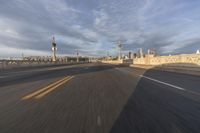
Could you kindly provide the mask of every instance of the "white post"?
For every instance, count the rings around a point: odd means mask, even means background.
[[[56,60],[56,53],[57,49],[55,39],[55,37],[53,35],[52,42],[52,52],[53,50],[52,61],[55,62]]]
[[[77,49],[77,62],[79,62],[79,51]]]
[[[52,47],[53,54],[52,57],[52,61],[55,62],[56,60],[56,48],[54,47]]]

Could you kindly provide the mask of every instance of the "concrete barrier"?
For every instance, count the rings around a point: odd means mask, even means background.
[[[0,60],[0,71],[11,69],[16,68],[30,67],[41,66],[47,66],[63,64],[63,65],[66,64],[66,65],[69,64],[73,64],[88,63],[86,62],[46,62],[30,61],[14,60]]]
[[[167,64],[155,66],[153,65],[137,65],[133,64],[129,66],[131,67],[140,68],[148,70],[151,69],[165,71],[180,73],[194,75],[200,76],[200,66],[193,64],[184,65],[184,66],[180,64],[179,65],[175,64]]]
[[[111,64],[117,64],[115,65],[124,64],[132,64],[133,62],[133,60],[132,59],[128,59],[126,60],[112,60],[108,61],[110,60],[106,61],[102,61],[102,63]]]
[[[102,61],[102,63],[111,64],[117,64],[115,65],[119,64],[122,64],[122,60],[114,60],[112,61]]]
[[[165,56],[159,56],[149,55],[145,55],[145,57],[135,58],[133,62],[133,64],[150,65],[154,65],[171,64],[178,64],[182,65],[183,63],[189,65],[191,64],[195,64],[200,65],[200,54],[179,54],[181,55]]]

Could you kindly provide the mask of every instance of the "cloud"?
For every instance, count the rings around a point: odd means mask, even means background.
[[[16,55],[18,49],[31,52],[29,54],[36,55],[41,54],[41,50],[45,53],[51,53],[51,45],[50,43],[52,35],[54,35],[58,44],[59,54],[74,54],[78,48],[83,55],[101,56],[106,55],[107,51],[114,55],[116,52],[114,41],[122,39],[126,45],[124,45],[124,51],[135,51],[139,48],[156,48],[160,54],[171,53],[185,53],[189,51],[191,52],[198,48],[199,39],[194,39],[199,36],[200,32],[197,27],[199,27],[200,16],[198,13],[200,9],[198,7],[199,1],[195,1],[189,2],[185,0],[139,0],[128,0],[124,1],[118,0],[85,1],[77,0],[56,0],[52,1],[46,0],[2,0],[0,3],[0,48],[5,50],[6,48],[16,50],[16,52],[12,52],[8,54],[1,52],[0,56],[11,55]]]
[[[22,56],[22,54],[26,56],[32,56],[32,53],[35,53],[35,55],[46,56],[51,54],[49,52],[45,52],[41,50],[35,50],[27,49],[23,49],[23,50],[19,48],[14,48],[5,46],[1,46],[0,51],[1,55],[2,53],[1,58],[5,58],[12,57],[21,58]]]
[[[199,50],[200,39],[198,38],[190,38],[192,39],[188,39],[175,42],[165,46],[161,48],[164,52],[165,53],[171,53],[178,54],[183,52],[181,51],[187,51],[184,53],[195,53],[198,48]]]

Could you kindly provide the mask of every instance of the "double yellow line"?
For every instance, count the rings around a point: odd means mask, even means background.
[[[25,100],[33,98],[38,99],[39,99],[46,95],[54,90],[58,87],[62,85],[73,78],[75,77],[73,76],[69,76],[65,77],[61,79],[56,82],[49,85],[37,91],[27,95],[22,98],[22,100]]]

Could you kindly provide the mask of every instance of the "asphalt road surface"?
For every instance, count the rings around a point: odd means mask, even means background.
[[[0,133],[200,133],[200,77],[182,74],[152,70],[145,71],[145,70],[116,65],[110,65],[94,63],[86,64],[48,67],[15,70],[0,72]]]

